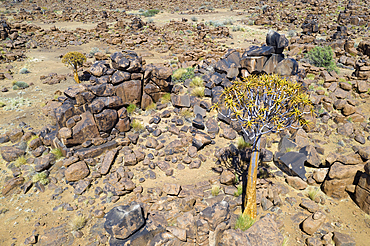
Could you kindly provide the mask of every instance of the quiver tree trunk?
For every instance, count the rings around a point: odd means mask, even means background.
[[[244,205],[245,209],[244,208],[243,216],[248,216],[253,219],[256,219],[257,213],[256,192],[257,174],[258,168],[258,164],[260,153],[260,137],[259,137],[256,142],[252,149],[252,153],[248,170],[247,181],[245,197],[244,201]]]
[[[80,82],[78,75],[77,69],[74,69],[74,78],[77,83],[81,83]]]

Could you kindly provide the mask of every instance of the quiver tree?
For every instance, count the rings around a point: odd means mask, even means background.
[[[62,59],[62,63],[63,63],[67,66],[68,66],[72,67],[74,75],[74,78],[77,83],[80,83],[77,70],[79,66],[80,68],[86,60],[86,56],[79,52],[69,52],[63,56]]]
[[[276,133],[282,130],[301,125],[307,125],[308,121],[305,119],[305,115],[313,112],[313,108],[310,100],[307,94],[305,94],[301,85],[295,82],[282,78],[277,75],[264,75],[260,76],[250,76],[233,82],[231,86],[225,88],[220,97],[220,102],[214,106],[222,116],[231,120],[239,122],[242,130],[244,139],[253,143],[252,148],[252,153],[248,170],[247,179],[247,184],[242,186],[247,188],[243,190],[244,199],[243,204],[244,208],[243,215],[255,219],[257,215],[256,194],[257,171],[260,152],[260,142],[262,135],[269,133]]]

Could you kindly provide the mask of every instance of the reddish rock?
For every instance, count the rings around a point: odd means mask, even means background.
[[[73,181],[77,181],[82,179],[88,176],[90,172],[89,168],[88,167],[84,161],[80,161],[78,162],[73,164],[68,167],[65,171],[65,179],[70,182]]]
[[[24,178],[22,177],[13,177],[13,178],[9,180],[5,183],[2,191],[2,195],[4,196],[10,192],[10,191],[16,187],[22,185],[24,181]]]

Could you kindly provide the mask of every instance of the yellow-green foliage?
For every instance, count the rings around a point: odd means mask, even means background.
[[[238,149],[242,150],[243,149],[248,148],[246,147],[251,147],[251,144],[246,142],[243,137],[239,137],[237,140],[237,145]]]
[[[53,149],[50,151],[53,155],[54,153],[54,155],[56,159],[57,160],[63,157],[63,153],[62,152],[59,148],[54,148],[56,149]]]
[[[242,193],[243,188],[242,185],[238,185],[237,188],[237,190],[234,194],[235,197],[239,197]]]
[[[242,229],[240,230],[244,231],[250,228],[255,222],[255,220],[251,218],[247,215],[240,215],[237,220],[235,225],[235,229]]]
[[[30,139],[27,141],[27,145],[29,145],[32,140],[39,138],[37,135],[32,135]]]
[[[70,66],[75,70],[77,70],[77,68],[83,65],[83,64],[86,60],[86,56],[79,52],[69,52],[63,56],[62,59],[62,64],[63,62],[66,66]]]
[[[171,94],[169,93],[164,94],[161,98],[162,99],[160,99],[162,104],[166,104],[170,102],[171,100]]]
[[[40,172],[42,173],[36,173],[32,178],[32,182],[35,183],[39,181],[41,184],[46,185],[49,181],[48,177],[47,179],[47,174],[44,172]]]
[[[17,167],[19,167],[27,163],[27,160],[24,155],[23,155],[19,157],[14,161],[14,165]]]
[[[211,191],[212,196],[217,196],[218,195],[220,191],[220,187],[217,185],[213,185]]]
[[[315,75],[313,74],[307,74],[306,77],[307,79],[314,80],[315,79]]]
[[[73,219],[72,220],[70,224],[73,231],[77,231],[81,229],[86,225],[87,221],[87,219],[82,215],[78,216],[77,216]]]
[[[198,77],[194,77],[190,83],[190,87],[203,87],[204,85],[204,80],[201,78],[197,76]]]
[[[135,112],[136,108],[136,105],[135,104],[131,104],[127,107],[127,111],[130,115],[131,114],[134,112]]]
[[[317,195],[319,191],[319,189],[317,188],[313,188],[309,190],[308,193],[309,197],[311,200],[315,200]]]
[[[295,121],[302,125],[306,125],[309,123],[306,119],[304,110],[308,110],[312,115],[314,110],[308,95],[298,82],[288,80],[277,75],[263,75],[261,76],[249,76],[242,81],[237,80],[230,86],[225,88],[221,95],[221,100],[222,104],[226,109],[230,109],[234,117],[236,116],[244,120],[239,120],[245,130],[250,130],[257,134],[261,134],[260,129],[264,128],[268,123],[269,131],[278,132],[283,129],[289,128]],[[212,108],[220,109],[221,105],[215,104]],[[275,104],[269,105],[268,100],[270,100]]]
[[[173,74],[172,77],[177,80],[181,79],[181,78],[187,71],[187,69],[183,68],[179,68],[181,69],[177,69]]]
[[[151,111],[149,110],[155,110],[156,108],[156,104],[155,103],[151,103],[151,104],[147,106],[145,110]]]
[[[193,113],[191,112],[187,109],[180,111],[179,115],[184,118],[186,119],[191,118],[193,117]]]
[[[135,119],[130,123],[132,124],[130,124],[132,128],[135,132],[139,132],[145,129],[144,128],[144,127],[141,122]]]
[[[202,96],[203,98],[205,94],[204,93],[205,87],[194,87],[191,91],[191,95],[202,98]]]

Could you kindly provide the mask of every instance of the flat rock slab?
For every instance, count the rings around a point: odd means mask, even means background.
[[[116,141],[111,141],[106,143],[105,143],[98,146],[94,146],[87,148],[82,148],[78,150],[76,150],[75,154],[81,159],[89,158],[93,158],[98,156],[105,152],[106,150],[110,150],[117,147],[118,145]]]
[[[295,152],[281,153],[279,152],[275,154],[277,161],[278,167],[284,171],[292,176],[299,176],[302,180],[306,181],[307,180],[306,175],[305,177],[306,171],[304,165],[304,164],[307,159],[305,155],[301,153]]]

